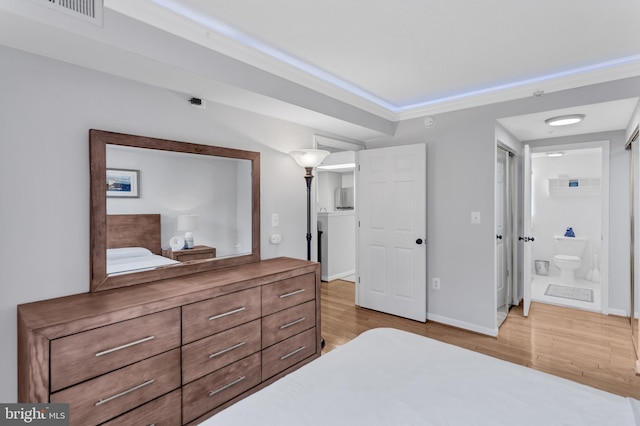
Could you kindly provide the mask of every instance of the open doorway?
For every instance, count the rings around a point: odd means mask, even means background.
[[[318,260],[321,264],[321,281],[330,281],[338,279],[355,282],[356,256],[355,231],[355,152],[364,148],[360,145],[327,137],[316,135],[314,139],[317,149],[327,150],[331,153],[316,170],[317,178],[317,197],[316,201],[318,256]]]
[[[530,297],[532,301],[604,313],[608,304],[608,225],[609,200],[608,187],[609,141],[531,148],[531,233],[535,240],[531,242],[531,264],[522,265],[531,270]]]

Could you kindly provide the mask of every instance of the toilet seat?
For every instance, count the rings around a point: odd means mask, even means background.
[[[554,259],[562,261],[580,261],[581,259],[581,258],[577,256],[567,255],[556,255],[555,254]]]

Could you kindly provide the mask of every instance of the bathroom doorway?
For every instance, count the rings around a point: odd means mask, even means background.
[[[530,294],[531,301],[604,313],[608,313],[608,231],[609,197],[608,187],[609,173],[609,141],[531,148],[531,203],[532,233],[532,264],[524,266],[532,271]]]

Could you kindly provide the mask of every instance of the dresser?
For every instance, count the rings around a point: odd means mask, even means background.
[[[88,293],[18,305],[18,402],[62,402],[70,404],[71,425],[126,425],[130,424],[179,425],[195,425],[219,411],[320,356],[320,264],[288,258],[276,258],[255,263],[95,293]]]

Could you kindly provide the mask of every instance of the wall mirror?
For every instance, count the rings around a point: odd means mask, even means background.
[[[123,134],[91,129],[90,134],[91,219],[91,292],[106,290],[260,261],[260,175],[259,152],[254,152]]]

